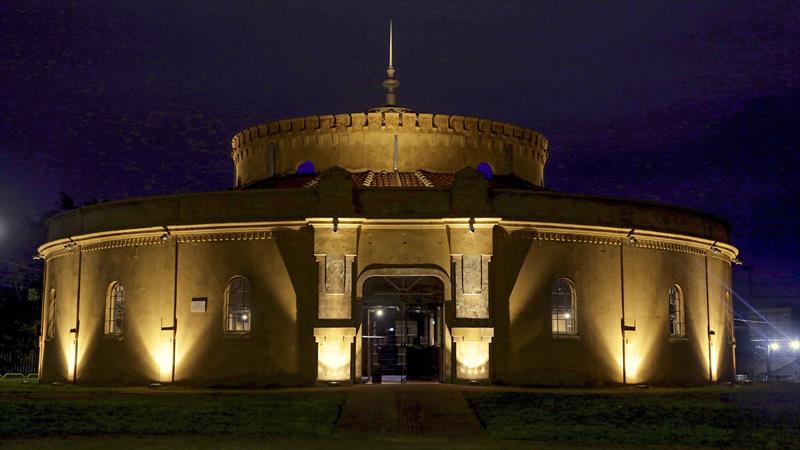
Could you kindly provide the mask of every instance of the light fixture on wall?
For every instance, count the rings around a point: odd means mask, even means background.
[[[163,226],[164,232],[160,237],[160,239],[162,242],[166,242],[169,238],[171,234],[167,227],[165,226]]]
[[[337,233],[339,229],[339,221],[338,217],[334,217],[333,220],[333,226],[332,231],[335,233]]]
[[[638,243],[638,239],[634,236],[635,229],[631,229],[628,233],[626,237],[627,242],[631,245],[635,245]]]
[[[44,258],[44,257],[41,253],[37,253],[31,258],[36,261],[43,260]]]
[[[730,261],[734,264],[737,265],[742,265],[743,263],[740,259],[736,258],[734,258]]]
[[[69,241],[64,247],[64,249],[70,251],[76,248],[78,244],[70,239],[70,243]]]
[[[469,230],[472,233],[476,232],[475,231],[475,221],[474,217],[471,217],[468,222]]]

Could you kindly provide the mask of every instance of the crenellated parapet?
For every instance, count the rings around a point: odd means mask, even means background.
[[[232,154],[236,175],[236,187],[279,175],[294,174],[301,163],[311,161],[317,171],[323,171],[335,165],[351,171],[412,171],[419,170],[454,173],[465,167],[476,167],[481,163],[487,163],[495,174],[514,175],[538,186],[543,185],[543,172],[548,156],[548,140],[538,132],[506,123],[473,117],[398,111],[373,111],[360,113],[312,116],[274,121],[251,127],[236,134],[232,140]]]

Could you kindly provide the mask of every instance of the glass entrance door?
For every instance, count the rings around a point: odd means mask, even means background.
[[[391,277],[372,277],[364,283],[364,296],[362,346],[362,381],[376,383],[418,381],[439,381],[443,377],[441,372],[443,317],[443,288],[438,278],[413,276]]]

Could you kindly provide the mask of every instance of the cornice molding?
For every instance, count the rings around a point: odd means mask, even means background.
[[[509,221],[504,220],[498,225],[513,235],[524,238],[538,240],[607,245],[625,245],[634,248],[642,248],[712,256],[730,262],[738,256],[738,249],[732,245],[712,240],[677,234],[638,229],[537,222]],[[713,248],[719,249],[719,253],[712,251]]]
[[[646,230],[556,223],[517,221],[509,221],[493,217],[470,218],[408,219],[384,219],[336,218],[336,224],[341,229],[432,229],[463,228],[490,229],[498,227],[516,237],[535,240],[605,245],[624,245],[633,247],[711,256],[730,262],[738,256],[738,249],[730,244],[684,235]],[[319,217],[304,220],[261,222],[184,225],[175,225],[86,234],[47,242],[37,250],[48,259],[68,254],[76,250],[88,252],[116,248],[163,244],[177,239],[178,243],[235,241],[281,239],[288,232],[297,232],[304,228],[328,228],[333,226],[334,218]]]
[[[117,248],[165,244],[176,238],[179,243],[202,242],[215,242],[239,240],[258,240],[280,238],[288,231],[298,231],[307,225],[305,221],[281,221],[275,222],[233,223],[190,225],[179,225],[122,230],[110,232],[93,233],[55,240],[44,244],[38,248],[39,252],[48,259],[64,255],[76,250],[88,252]]]

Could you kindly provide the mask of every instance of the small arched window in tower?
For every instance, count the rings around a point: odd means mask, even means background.
[[[306,160],[301,162],[297,165],[296,174],[312,174],[316,173],[315,166],[310,160]]]
[[[109,285],[106,306],[105,329],[105,335],[122,335],[124,327],[124,286],[118,282],[114,282]]]
[[[48,300],[47,313],[47,325],[46,338],[51,339],[55,338],[55,325],[56,303],[56,292],[55,288],[51,288],[50,295]]]
[[[552,333],[554,336],[577,335],[577,322],[576,299],[575,291],[573,283],[569,280],[565,278],[560,278],[553,283],[551,290],[551,319]]]
[[[227,285],[225,293],[225,331],[232,333],[249,333],[251,329],[251,316],[250,303],[251,285],[247,278],[238,275],[231,278]]]
[[[670,287],[668,291],[668,308],[669,330],[669,335],[675,337],[681,337],[685,336],[684,325],[684,313],[683,296],[681,288],[676,284]]]
[[[486,179],[492,179],[493,175],[493,170],[490,164],[484,161],[478,164],[477,169],[484,177]]]

